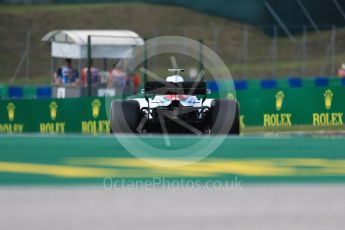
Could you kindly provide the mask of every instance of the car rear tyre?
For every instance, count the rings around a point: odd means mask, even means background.
[[[236,100],[222,99],[217,99],[219,100],[214,100],[212,105],[211,106],[211,110],[210,133],[213,134],[224,134],[239,135],[240,133],[240,123],[239,116],[240,118],[239,104]]]
[[[137,128],[141,118],[140,107],[139,102],[138,102],[134,100],[114,100],[111,104],[111,115],[110,113],[111,118],[110,121],[111,133],[137,133]]]

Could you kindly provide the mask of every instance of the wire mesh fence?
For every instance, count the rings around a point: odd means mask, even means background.
[[[145,30],[135,31],[145,38],[149,38],[167,35],[182,36],[202,41],[207,46],[216,52],[228,66],[234,79],[275,78],[289,76],[335,76],[339,67],[345,60],[345,29],[329,25],[317,25],[318,31],[312,26],[300,25],[292,27],[295,32],[298,28],[299,33],[292,34],[292,38],[288,36],[282,28],[275,26],[258,27],[236,24],[226,28],[215,25],[207,27],[199,26],[181,28],[167,27],[157,27],[152,30]],[[0,70],[0,78],[2,83],[17,84],[49,84],[51,80],[51,67],[50,48],[49,44],[41,42],[42,36],[48,32],[45,28],[29,27],[24,24],[20,27],[0,26]],[[154,58],[149,62],[152,68],[161,68],[166,69],[165,62],[159,58]],[[179,66],[189,65],[182,57],[179,61]]]

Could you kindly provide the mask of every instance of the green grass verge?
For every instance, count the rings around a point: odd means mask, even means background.
[[[121,3],[117,4],[88,4],[28,5],[0,5],[0,17],[1,25],[0,42],[1,83],[8,83],[13,75],[25,50],[26,31],[31,30],[30,71],[30,78],[25,80],[25,63],[20,70],[15,84],[46,84],[50,82],[50,46],[40,41],[43,35],[52,30],[61,29],[129,29],[137,32],[143,37],[151,37],[157,35],[173,35],[184,36],[196,39],[202,38],[204,43],[215,51],[227,64],[234,78],[243,78],[245,72],[248,76],[264,78],[275,76],[282,76],[302,74],[309,75],[329,74],[336,75],[331,70],[331,64],[330,53],[325,51],[329,44],[331,31],[325,30],[321,34],[309,33],[305,60],[301,59],[299,52],[302,39],[302,35],[296,35],[297,42],[291,42],[287,37],[278,37],[278,54],[276,62],[272,61],[269,51],[272,44],[272,39],[264,34],[260,28],[236,22],[219,17],[203,14],[186,8],[163,5],[156,5],[133,3]],[[341,41],[345,34],[345,28],[338,28],[334,61],[336,67],[345,59],[345,44]],[[243,43],[243,30],[246,26],[248,30],[248,53],[247,64],[242,64],[241,52]],[[166,63],[157,61],[155,66],[150,67],[156,68],[158,73],[164,75],[167,68]],[[219,28],[218,35],[214,28]],[[307,71],[301,71],[305,67]]]

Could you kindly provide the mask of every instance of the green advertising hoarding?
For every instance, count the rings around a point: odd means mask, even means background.
[[[263,90],[255,90],[237,91],[237,97],[240,101],[241,111],[241,116],[242,125],[253,126],[276,127],[299,125],[328,126],[343,126],[343,114],[345,111],[345,106],[344,102],[345,96],[345,87],[313,88],[307,88],[298,88]]]
[[[109,133],[109,122],[106,115],[105,102],[105,98],[90,98],[84,97],[84,98],[39,100],[38,99],[8,100],[0,101],[0,132],[29,132],[52,133],[83,133],[87,134],[104,133]]]
[[[343,101],[345,98],[345,88],[340,86],[339,87],[317,88],[300,88],[278,89],[263,90],[257,89],[237,91],[237,98],[240,102],[241,116],[241,126],[259,126],[272,128],[287,127],[297,125],[332,126],[343,126],[343,114],[345,111],[345,105]],[[100,134],[109,133],[109,122],[106,112],[106,101],[110,101],[100,97],[82,97],[84,98],[58,99],[32,99],[0,100],[0,133],[7,133],[36,132],[41,133],[69,133]]]

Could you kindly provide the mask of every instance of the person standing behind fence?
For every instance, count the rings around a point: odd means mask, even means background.
[[[93,60],[91,60],[91,85],[94,85],[99,83],[100,82],[99,71],[97,67],[96,69],[93,65]],[[88,73],[88,67],[86,67],[82,69],[82,86],[85,87],[88,85],[88,77],[87,79]]]
[[[136,94],[139,92],[139,88],[141,83],[139,74],[135,72],[133,76],[133,93]]]
[[[123,93],[124,88],[126,84],[127,77],[127,73],[122,69],[116,66],[116,64],[115,63],[111,72],[110,71],[110,76],[108,84],[109,85],[116,89],[115,90],[116,95],[122,95]]]
[[[59,68],[57,70],[54,74],[54,83],[57,84],[63,84],[78,85],[79,81],[79,75],[77,70],[72,68],[72,60],[70,59],[65,59],[65,64],[63,65]]]
[[[341,66],[341,67],[338,71],[338,77],[343,78],[345,77],[345,64],[344,62]]]

